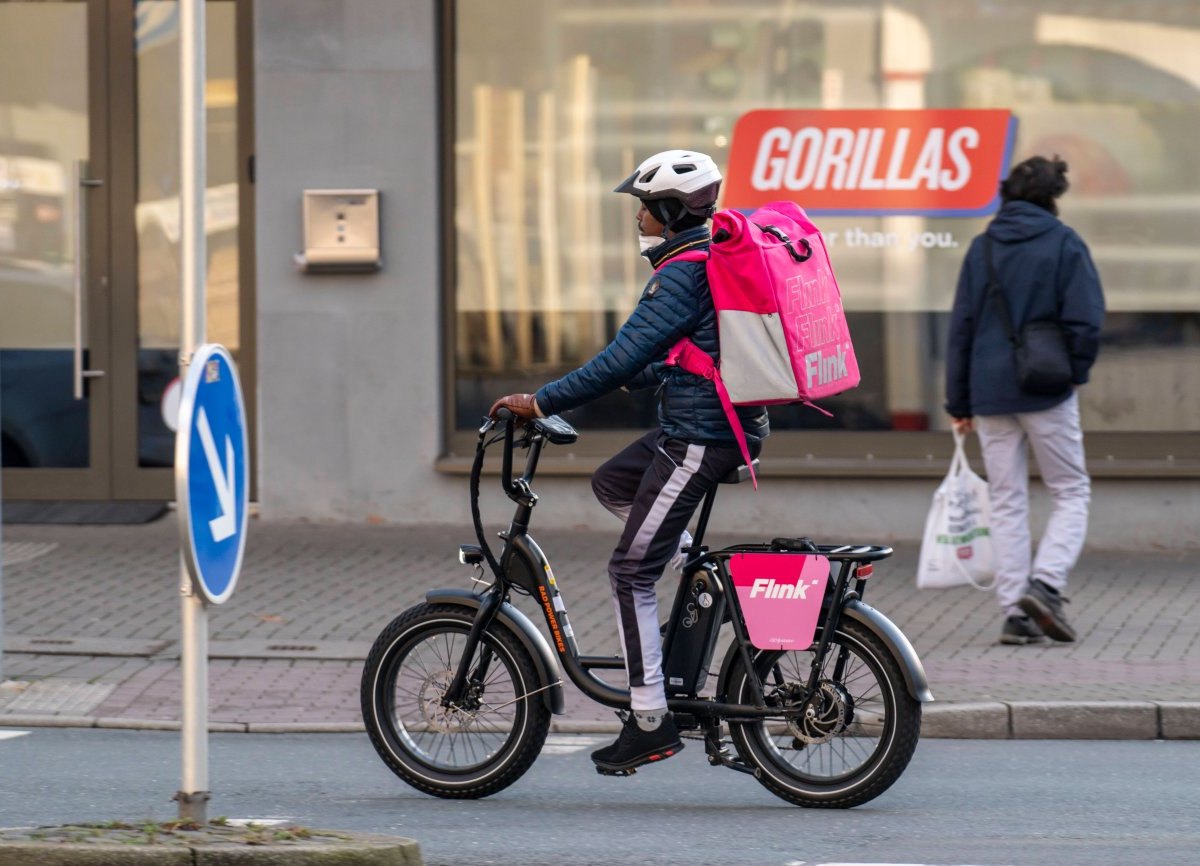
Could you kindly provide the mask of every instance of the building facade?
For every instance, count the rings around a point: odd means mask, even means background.
[[[830,245],[864,382],[826,405],[832,418],[798,406],[773,410],[760,491],[724,491],[715,518],[724,529],[914,539],[951,450],[942,383],[948,312],[964,250],[996,204],[966,199],[969,172],[987,187],[1015,160],[1057,152],[1071,165],[1061,216],[1090,243],[1110,307],[1100,361],[1081,395],[1094,493],[1093,544],[1200,546],[1200,248],[1200,155],[1200,10],[1194,4],[1108,0],[893,0],[889,2],[614,2],[610,0],[214,0],[208,3],[208,335],[233,349],[251,405],[256,498],[265,517],[388,522],[467,522],[466,479],[479,420],[496,395],[535,388],[598,352],[631,310],[650,271],[638,255],[633,200],[609,192],[646,154],[675,146],[707,151],[727,170],[726,206],[748,206],[750,189],[810,206]],[[160,0],[79,0],[75,2],[0,2],[0,366],[6,498],[170,498],[171,387],[178,350],[177,3]],[[605,525],[586,478],[604,457],[654,422],[653,395],[616,394],[570,415],[581,441],[544,457],[539,477],[542,525]],[[382,268],[374,273],[315,273],[302,270],[304,190],[379,190]],[[997,133],[948,130],[982,117],[1004,119]]]

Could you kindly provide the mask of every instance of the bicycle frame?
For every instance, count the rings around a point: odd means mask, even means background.
[[[478,507],[478,485],[491,422],[482,426],[472,477],[472,513],[481,553],[493,573],[494,582],[481,594],[464,599],[462,593],[453,593],[453,601],[479,605],[458,669],[442,700],[448,706],[461,700],[468,682],[483,680],[491,660],[485,644],[479,663],[471,668],[481,636],[499,614],[508,620],[525,617],[507,604],[514,587],[530,594],[538,603],[552,639],[552,649],[568,678],[589,698],[608,707],[629,710],[630,691],[610,685],[592,672],[599,670],[625,670],[624,658],[583,655],[577,645],[564,601],[546,555],[527,532],[537,498],[531,487],[543,446],[549,436],[544,425],[526,432],[520,443],[515,442],[512,418],[505,421],[501,486],[517,506],[507,531],[501,534],[505,542],[498,561],[488,547]],[[842,616],[847,613],[881,633],[902,663],[910,693],[919,700],[932,700],[919,660],[901,632],[859,600],[865,591],[868,564],[891,555],[891,548],[871,545],[816,545],[806,539],[777,539],[771,544],[744,544],[709,552],[702,544],[716,491],[715,487],[704,499],[691,552],[695,554],[684,567],[680,591],[699,570],[706,569],[725,598],[739,656],[754,685],[755,704],[737,704],[693,696],[668,698],[668,709],[711,725],[716,720],[751,721],[768,717],[788,717],[804,713],[804,702],[787,709],[767,706],[753,660],[757,650],[751,644],[736,593],[732,591],[727,561],[737,553],[789,550],[820,554],[841,567],[822,604],[819,639],[807,684],[807,694],[814,695],[830,643]],[[522,475],[513,478],[512,451],[519,444],[529,450]],[[840,678],[848,651],[841,649],[833,673]],[[563,426],[558,431],[564,442],[575,434],[563,421],[553,419]],[[430,599],[452,600],[450,595],[430,593]],[[545,688],[559,687],[562,680],[544,683]],[[543,667],[550,667],[544,653],[540,653]],[[561,696],[557,697],[555,711],[561,711]],[[780,547],[780,542],[793,543],[798,547]],[[719,618],[711,628],[720,629]]]

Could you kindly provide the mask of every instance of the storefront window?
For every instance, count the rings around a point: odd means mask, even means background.
[[[138,235],[139,463],[143,466],[171,466],[174,459],[174,432],[165,424],[160,406],[165,391],[177,376],[181,320],[181,253],[179,191],[179,48],[180,4],[175,0],[138,0],[135,7],[138,84],[138,193],[136,221]],[[240,351],[239,326],[237,116],[236,43],[236,6],[232,0],[207,0],[205,29],[206,188],[205,193],[206,339],[224,346],[237,358]]]
[[[726,167],[739,117],[758,109],[1006,109],[1017,120],[1008,161],[1059,153],[1070,165],[1071,190],[1061,203],[1062,216],[1091,246],[1109,306],[1101,358],[1081,396],[1086,430],[1179,432],[1200,429],[1200,404],[1193,398],[1200,362],[1200,139],[1200,8],[1175,2],[912,0],[905,2],[625,2],[618,0],[517,0],[505,4],[458,0],[455,18],[454,426],[470,429],[497,394],[531,389],[587,360],[607,342],[630,312],[650,271],[638,254],[633,200],[609,192],[645,155],[674,146],[704,150]],[[816,217],[828,236],[863,376],[861,387],[827,402],[832,419],[802,407],[771,409],[773,429],[835,428],[860,431],[944,429],[943,363],[948,313],[963,252],[990,217],[860,213]],[[616,394],[573,415],[580,426],[628,428],[653,424],[653,397]]]

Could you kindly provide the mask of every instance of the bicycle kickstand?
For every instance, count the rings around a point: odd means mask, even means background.
[[[711,766],[723,766],[745,773],[754,775],[757,771],[738,758],[733,757],[728,744],[721,741],[720,728],[720,722],[714,721],[705,725],[704,743],[706,754]]]

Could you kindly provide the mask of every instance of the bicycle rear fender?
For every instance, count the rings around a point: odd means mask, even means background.
[[[923,666],[912,644],[904,634],[891,620],[874,608],[859,599],[852,599],[844,605],[842,615],[850,617],[874,633],[888,648],[899,663],[904,676],[907,690],[914,699],[920,702],[930,702],[934,701]]]
[[[548,709],[555,714],[563,714],[565,710],[565,700],[557,660],[545,638],[524,613],[505,601],[497,612],[496,618],[515,635],[533,659],[539,679],[539,688],[545,688],[542,697]],[[426,601],[432,604],[456,605],[476,610],[481,606],[481,598],[468,589],[444,588],[426,592]]]

